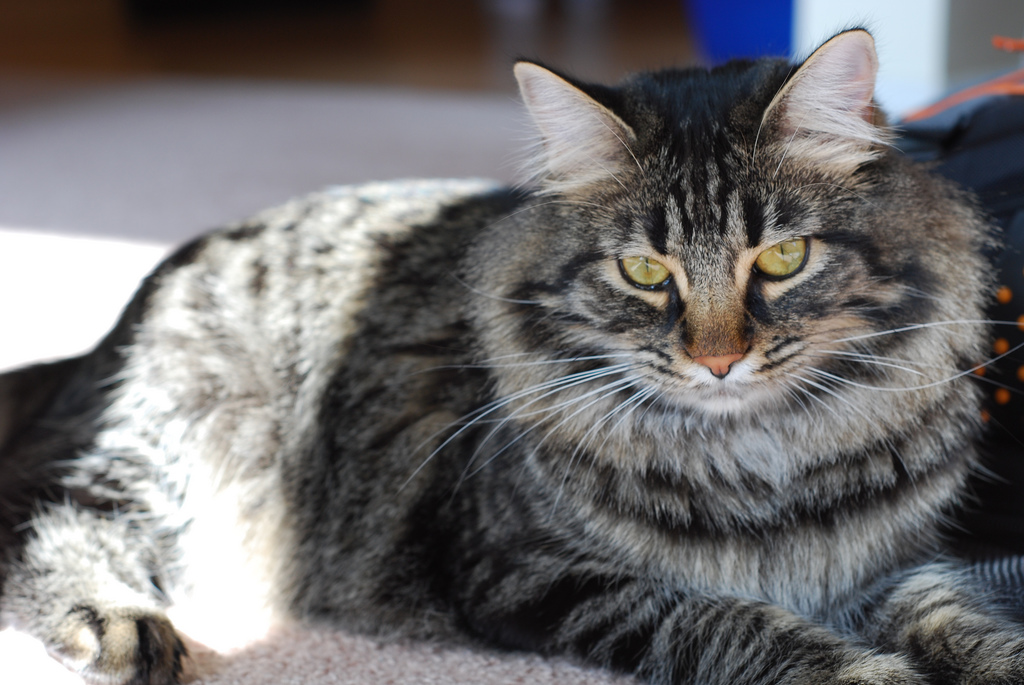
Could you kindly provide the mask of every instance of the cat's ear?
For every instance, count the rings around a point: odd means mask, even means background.
[[[856,29],[838,34],[820,47],[804,61],[772,100],[764,114],[764,122],[774,124],[779,143],[785,147],[787,157],[802,158],[843,167],[854,168],[877,157],[887,143],[889,136],[883,117],[873,98],[878,64],[873,38],[867,31]]]
[[[635,139],[634,131],[608,108],[562,77],[543,67],[530,62],[520,61],[515,66],[514,71],[524,103],[541,137],[541,144],[536,159],[532,160],[530,172],[543,180],[547,189],[565,192],[595,183],[615,182],[619,175],[636,163],[630,148]]]

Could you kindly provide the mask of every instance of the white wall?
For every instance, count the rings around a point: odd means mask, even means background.
[[[836,31],[855,26],[864,26],[874,33],[879,54],[880,70],[877,97],[885,109],[895,116],[926,104],[942,95],[949,88],[962,87],[966,81],[975,80],[1017,67],[1020,58],[993,50],[990,43],[991,35],[998,34],[1019,37],[1024,35],[1024,0],[794,0],[794,52],[797,57],[805,56]]]

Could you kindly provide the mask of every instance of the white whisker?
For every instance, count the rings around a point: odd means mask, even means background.
[[[940,321],[912,324],[892,329],[857,335],[830,341],[834,343],[852,342],[928,328],[962,325],[1008,325],[1019,326],[1019,322],[1013,321],[1004,321],[981,319],[965,319],[961,320]]]
[[[1014,353],[1024,347],[1024,343],[1019,343],[1001,354],[954,374],[932,382],[915,386],[885,387],[870,385],[856,382],[818,369],[811,368],[807,369],[821,376],[828,376],[838,381],[854,387],[889,392],[902,392],[925,389],[945,384],[964,376],[971,375],[1005,357]],[[995,383],[996,381],[989,381]]]
[[[615,388],[579,408],[564,418],[550,429],[534,448],[534,454],[554,432],[581,413],[595,404],[609,397],[618,392],[620,388]],[[581,445],[577,445],[567,462],[565,470],[554,502],[552,506],[552,513],[557,507],[569,475],[580,454],[582,454]],[[613,409],[593,425],[585,434],[584,438],[605,420],[607,416],[612,415],[617,411]],[[633,378],[625,387],[630,387],[639,382],[642,378]],[[622,403],[617,406],[621,407]]]
[[[617,373],[633,368],[634,364],[620,364],[572,374],[538,384],[486,404],[469,413],[454,423],[431,435],[421,446],[460,421],[467,421],[464,425],[447,438],[427,456],[405,481],[400,489],[408,485],[437,454],[466,430],[479,423],[483,418],[496,412],[519,399],[540,392],[548,392],[531,401],[527,405],[567,388],[588,382],[593,379]]]
[[[818,182],[801,185],[797,190],[818,186],[833,187],[849,193],[865,203],[872,206],[877,206],[877,204],[865,196],[848,187],[844,186],[840,184],[823,182]]]
[[[797,378],[802,382],[827,394],[848,407],[861,417],[867,419],[871,419],[862,410],[847,398],[842,396],[840,393],[824,384],[816,382],[798,374],[792,373],[791,376]],[[806,370],[809,372],[814,372],[819,371],[809,366]],[[815,397],[812,392],[810,396]],[[822,398],[815,398],[820,400]]]
[[[797,384],[795,387],[807,397],[819,403],[819,405],[831,412],[837,417],[841,416],[837,410],[815,394]],[[833,392],[798,375],[792,374],[797,380],[818,388],[822,389],[830,394],[834,395]]]
[[[548,205],[558,204],[577,205],[595,207],[604,211],[609,210],[606,206],[601,204],[577,200],[552,199],[542,202],[531,204],[516,210],[488,224],[485,228],[490,228],[499,224],[521,213]]]
[[[626,418],[645,400],[656,392],[656,388],[648,387],[640,390],[615,406],[593,424],[582,437],[573,454],[572,459],[591,444],[595,435],[605,424],[608,420],[621,411],[629,407],[629,411],[617,420],[605,441],[613,434],[620,424]]]
[[[457,365],[450,367],[436,367],[439,368],[472,368],[476,369],[509,368],[549,365],[606,359],[623,358],[627,358],[635,356],[627,353],[619,353],[617,354],[593,355],[567,358],[536,360],[525,362],[517,362],[505,364],[493,364],[486,360],[475,364]],[[502,357],[496,357],[492,359],[498,360]]]
[[[762,116],[756,133],[751,156],[751,161],[756,160],[757,151],[760,135],[766,123],[769,111],[773,108],[768,107]],[[789,77],[793,74],[793,69],[791,69],[789,74],[784,82],[778,89],[773,97],[772,103],[776,102],[789,80]]]
[[[499,296],[482,291],[468,283],[452,272],[448,274],[457,282],[464,287],[477,295],[498,301],[514,304],[538,305],[543,304],[542,301],[534,300],[523,300]]]
[[[518,415],[515,411],[500,422],[496,428],[481,442],[473,456],[468,460],[461,483],[466,477],[471,477],[480,471],[524,437],[542,425],[556,414],[596,394],[601,395],[587,403],[554,426],[549,431],[536,447],[543,443],[552,432],[589,407],[614,394],[623,386],[628,387],[640,381],[642,377],[628,377],[611,382],[601,386],[582,395],[535,412]],[[486,461],[467,475],[464,474],[476,460],[487,441],[497,433],[500,428],[514,419],[518,419],[543,413],[543,418],[535,422],[489,457]]]
[[[926,375],[922,372],[911,368],[907,364],[912,364],[936,369],[938,365],[933,365],[922,362],[915,362],[907,360],[878,357],[872,355],[838,350],[820,350],[812,352],[803,352],[804,355],[810,357],[831,355],[845,358],[868,365],[886,368],[890,368],[921,376]]]
[[[641,174],[641,176],[646,176],[645,170],[632,150],[629,146],[607,122],[603,118],[598,117],[599,120],[618,141],[629,154],[633,160]],[[618,179],[613,175],[612,176],[618,183]],[[627,187],[623,185],[624,190]]]

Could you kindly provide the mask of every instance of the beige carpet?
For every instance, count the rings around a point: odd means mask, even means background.
[[[214,652],[192,643],[191,683],[195,685],[383,685],[396,684],[451,685],[585,685],[628,685],[634,681],[579,667],[560,660],[546,660],[534,655],[495,653],[421,645],[379,644],[363,637],[328,631],[296,628],[274,630],[266,639],[237,650]],[[41,644],[21,634],[8,630],[0,632],[0,661],[4,685],[82,685],[82,681],[46,654]]]

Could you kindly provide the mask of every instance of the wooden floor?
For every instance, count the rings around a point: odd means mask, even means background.
[[[175,15],[130,11],[129,1],[140,7],[175,5],[168,0],[0,0],[0,74],[36,73],[114,77],[168,74],[312,80],[470,90],[511,89],[510,63],[518,55],[537,57],[592,79],[616,79],[628,70],[690,63],[695,55],[679,0],[453,0],[370,0],[321,2],[297,9],[286,0],[279,1],[287,10],[234,3],[236,10],[179,12]],[[538,22],[515,21],[507,11],[502,19],[491,7],[528,5],[533,1],[542,7]],[[201,0],[175,0],[181,6],[202,6]],[[573,7],[585,8],[574,16]]]

